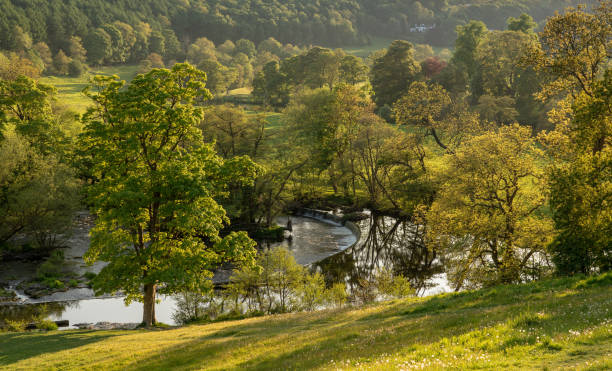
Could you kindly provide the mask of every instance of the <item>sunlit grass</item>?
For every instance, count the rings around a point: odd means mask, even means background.
[[[123,65],[121,66],[111,66],[96,68],[92,69],[80,77],[69,77],[47,76],[40,79],[43,83],[52,85],[58,90],[57,99],[58,103],[69,108],[71,110],[83,114],[91,102],[81,91],[88,85],[90,78],[96,75],[117,75],[123,80],[129,82],[137,75],[138,66],[130,65]]]
[[[442,368],[461,369],[485,368],[490,369],[606,369],[612,365],[612,287],[570,278],[517,286],[505,286],[484,290],[389,302],[357,309],[346,309],[272,316],[159,331],[70,331],[66,332],[0,335],[0,369],[81,369],[86,368],[123,369],[202,369],[221,370],[250,368],[261,369],[438,369]]]
[[[368,45],[360,46],[349,46],[341,48],[348,53],[362,58],[366,58],[372,53],[378,50],[382,49],[386,49],[395,39],[391,38],[383,38],[373,37]]]

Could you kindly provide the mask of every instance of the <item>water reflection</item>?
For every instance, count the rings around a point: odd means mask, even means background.
[[[424,227],[390,217],[372,214],[369,218],[357,223],[362,233],[360,241],[354,246],[340,253],[313,264],[313,268],[321,272],[328,283],[345,282],[350,287],[355,287],[361,279],[368,280],[381,269],[386,268],[409,279],[412,287],[416,289],[418,294],[431,293],[433,287],[438,287],[438,291],[445,291],[444,280],[439,276],[443,273],[443,268],[435,252],[425,246],[423,238]]]
[[[74,324],[103,322],[114,323],[140,323],[142,319],[142,303],[134,302],[126,306],[122,297],[109,297],[74,301],[38,303],[33,304],[5,305],[0,305],[0,327],[5,327],[8,321],[30,323],[34,323],[41,319],[49,319],[54,321],[63,320],[69,320],[69,327],[63,329],[75,329]],[[176,309],[175,300],[171,297],[159,296],[156,308],[156,317],[159,322],[171,325],[175,324],[172,315]]]
[[[278,243],[269,244],[265,247],[270,247],[281,246],[287,248],[295,258],[297,263],[303,265],[308,265],[336,254],[344,250],[356,242],[356,236],[347,228],[339,224],[326,220],[318,220],[307,217],[291,216],[292,226],[291,239]],[[284,216],[276,217],[276,223],[281,226],[286,226],[290,217]]]
[[[18,305],[0,305],[0,327],[5,327],[10,322],[14,322],[33,323],[42,318],[56,317],[60,317],[65,310],[71,306],[79,305],[75,303],[61,302],[50,302],[48,303],[40,304]]]

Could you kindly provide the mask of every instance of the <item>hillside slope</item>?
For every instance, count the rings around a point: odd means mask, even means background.
[[[23,334],[0,334],[0,369],[86,369],[90,368],[119,369],[245,369],[383,369],[440,368],[553,369],[562,368],[599,370],[612,368],[612,274],[588,280],[556,280],[518,286],[510,286],[417,299],[389,302],[358,309],[349,309],[282,315],[156,331],[77,331]]]
[[[219,44],[228,39],[234,40],[246,38],[258,43],[269,37],[274,37],[283,43],[306,45],[313,43],[329,46],[362,45],[372,36],[391,38],[421,38],[410,31],[414,24],[437,24],[436,28],[424,39],[431,45],[450,46],[455,38],[455,26],[473,19],[485,21],[490,28],[499,29],[505,28],[508,16],[516,17],[525,12],[531,14],[538,22],[570,5],[581,3],[593,4],[596,0],[405,0],[192,0],[89,0],[85,1],[65,0],[0,0],[0,49],[14,50],[22,41],[22,32],[28,33],[34,43],[43,41],[56,53],[60,48],[67,53],[71,36],[78,36],[84,39],[96,28],[118,21],[123,22],[138,30],[143,28],[140,22],[146,22],[165,39],[177,37],[181,42],[189,44],[202,35]],[[124,43],[121,36],[112,41],[116,44]]]

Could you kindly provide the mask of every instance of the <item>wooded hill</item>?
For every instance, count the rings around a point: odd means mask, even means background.
[[[281,42],[301,45],[316,44],[330,46],[367,44],[372,36],[402,39],[415,39],[432,45],[449,46],[455,39],[455,27],[470,20],[483,20],[491,29],[504,29],[507,17],[528,13],[539,23],[555,11],[577,3],[592,2],[592,0],[425,0],[421,1],[409,0],[264,0],[90,0],[86,1],[68,0],[0,0],[0,49],[9,50],[18,49],[23,33],[31,36],[33,42],[44,42],[55,52],[69,49],[72,35],[84,39],[97,28],[118,21],[125,23],[136,29],[151,30],[158,41],[173,44],[177,39],[185,46],[199,37],[206,37],[216,43],[244,38],[258,43],[272,36]],[[415,24],[427,26],[432,29],[422,33],[414,30]]]

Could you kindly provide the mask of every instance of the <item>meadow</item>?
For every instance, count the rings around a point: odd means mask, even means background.
[[[362,307],[260,317],[243,320],[203,324],[171,329],[120,331],[74,331],[0,334],[0,369],[14,370],[27,369],[196,369],[219,370],[248,369],[358,369],[362,370],[421,369],[551,369],[604,370],[612,367],[612,273],[587,279],[578,278],[547,280],[533,283],[385,302]]]

